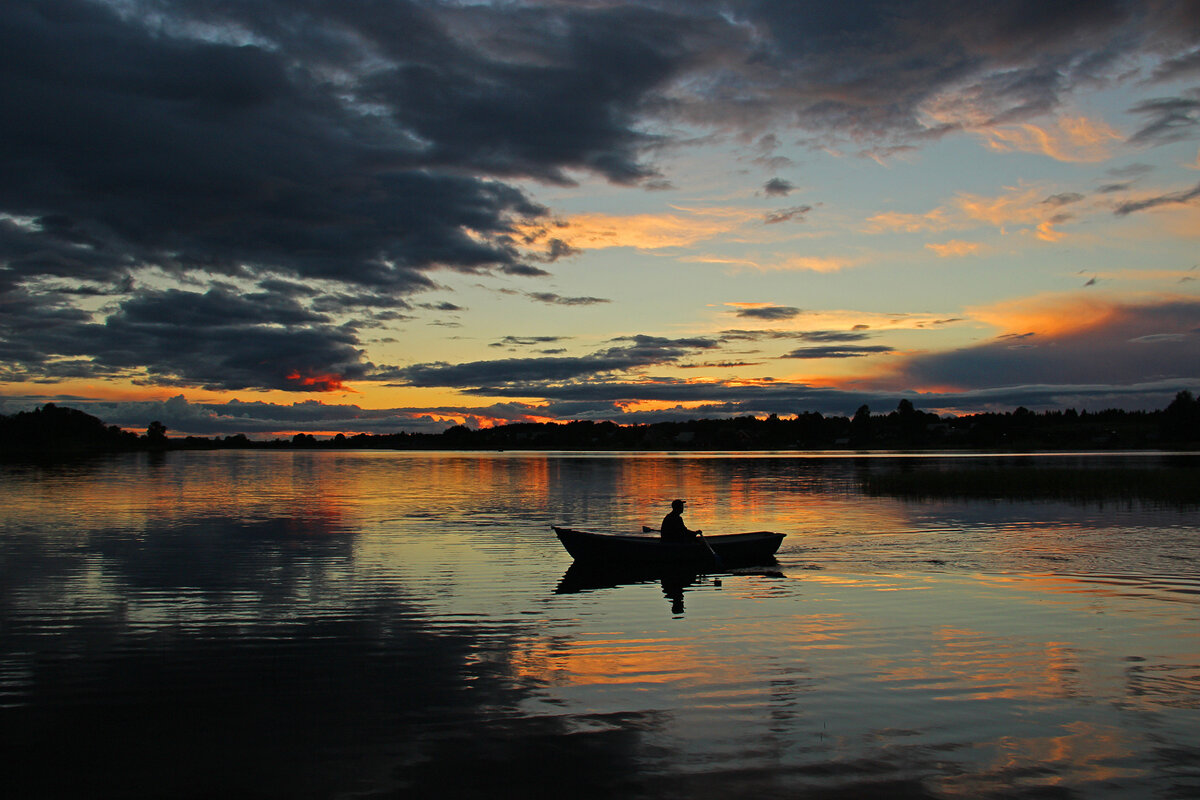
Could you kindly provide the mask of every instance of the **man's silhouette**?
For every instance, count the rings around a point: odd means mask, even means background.
[[[693,531],[687,528],[682,518],[682,513],[686,502],[680,498],[671,502],[671,512],[664,517],[660,529],[661,539],[669,541],[688,541],[694,538],[701,531]]]

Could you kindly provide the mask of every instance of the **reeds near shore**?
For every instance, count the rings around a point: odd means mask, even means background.
[[[865,475],[862,480],[863,490],[868,495],[925,499],[938,498],[1035,500],[1042,499],[1078,502],[1139,501],[1200,508],[1200,466],[1134,468],[1033,466],[1023,466],[969,467],[958,469],[923,469],[886,471]]]

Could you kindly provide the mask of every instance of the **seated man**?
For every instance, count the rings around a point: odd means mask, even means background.
[[[693,531],[687,528],[682,518],[682,514],[685,504],[685,500],[677,499],[671,503],[671,512],[664,517],[660,529],[661,539],[669,541],[689,541],[702,531]]]

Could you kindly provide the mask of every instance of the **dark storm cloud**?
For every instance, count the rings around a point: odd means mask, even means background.
[[[83,402],[70,398],[38,398],[39,402],[52,401],[83,409],[108,423],[134,429],[143,429],[153,420],[159,420],[168,427],[171,436],[222,436],[244,434],[252,438],[288,436],[297,431],[381,434],[401,432],[440,433],[452,424],[441,417],[450,415],[504,422],[529,421],[539,408],[520,403],[497,403],[482,407],[410,408],[368,409],[352,404],[335,404],[309,400],[290,404],[232,401],[221,403],[194,403],[179,395],[164,401]],[[12,410],[25,404],[9,402]]]
[[[1049,196],[1042,201],[1043,205],[1060,206],[1076,203],[1084,199],[1084,195],[1074,192],[1062,193]]]
[[[1194,3],[1180,2],[1076,2],[1041,4],[1024,0],[987,4],[987,8],[949,0],[899,4],[885,1],[850,5],[843,11],[809,8],[804,4],[756,3],[745,17],[759,23],[771,65],[794,80],[767,91],[765,82],[756,83],[747,96],[784,100],[778,105],[797,115],[800,127],[826,132],[825,142],[873,140],[867,151],[884,156],[957,129],[958,108],[975,118],[985,113],[984,124],[1013,123],[1060,108],[1077,88],[1119,75],[1127,58],[1134,53],[1166,58],[1147,81],[1174,79],[1196,64]],[[1165,112],[1165,117],[1148,125],[1141,138],[1148,140],[1179,121],[1176,108],[1136,109],[1144,113]],[[952,122],[931,126],[921,118],[920,109],[932,101]]]
[[[830,346],[800,348],[783,355],[782,358],[801,359],[821,359],[834,358],[838,359],[863,357],[874,354],[894,352],[894,348],[882,345],[832,345]]]
[[[1190,93],[1191,97],[1159,98],[1142,102],[1131,108],[1129,112],[1146,117],[1149,121],[1129,138],[1130,142],[1137,144],[1161,144],[1192,137],[1200,127],[1200,89]]]
[[[785,306],[763,306],[761,307],[754,307],[740,308],[736,313],[737,317],[769,320],[782,320],[791,319],[803,313],[800,308]]]
[[[499,341],[491,343],[489,347],[504,348],[525,347],[556,343],[571,338],[560,336],[517,336],[509,335],[504,337]]]
[[[574,256],[583,252],[581,249],[574,247],[563,240],[558,238],[549,238],[546,243],[544,254],[538,256],[539,260],[549,263],[553,263],[563,258]]]
[[[660,378],[650,382],[619,382],[543,385],[537,395],[547,400],[546,413],[557,408],[571,408],[573,418],[627,422],[647,422],[747,415],[788,414],[806,411],[848,416],[864,403],[877,412],[894,408],[901,397],[907,397],[919,408],[953,413],[963,409],[1009,411],[1018,406],[1036,409],[1086,408],[1095,411],[1116,406],[1160,410],[1182,389],[1200,391],[1200,379],[1189,377],[1120,384],[1107,381],[1078,384],[1060,382],[1040,383],[1025,382],[941,392],[896,391],[883,388],[839,389],[779,381],[753,384],[695,384]],[[689,404],[674,410],[614,413],[610,405],[619,407],[636,399]],[[518,387],[491,392],[501,396],[526,397]],[[590,405],[594,411],[584,411],[578,404]]]
[[[675,339],[663,337],[643,335],[615,337],[614,342],[630,342],[631,344],[612,350],[625,352],[640,359],[661,359],[665,361],[672,360],[691,350],[703,350],[717,347],[717,341],[703,337],[690,337]]]
[[[615,339],[620,345],[578,357],[514,358],[453,364],[443,363],[416,364],[408,367],[380,370],[375,377],[382,380],[397,380],[413,386],[477,389],[481,387],[522,385],[536,395],[535,386],[541,383],[579,379],[674,362],[696,351],[716,348],[717,341],[703,338],[672,339],[640,335]]]
[[[307,309],[291,299],[278,295],[241,295],[218,289],[212,289],[203,294],[178,290],[140,294],[122,303],[119,311],[109,320],[132,326],[174,326],[194,330],[202,336],[205,331],[236,325],[252,326],[266,324],[298,325],[327,322],[328,318]]]
[[[1090,385],[1135,384],[1166,380],[1190,380],[1200,374],[1200,301],[1184,299],[1152,304],[1116,306],[1103,324],[1062,334],[1007,336],[988,343],[951,352],[914,356],[898,367],[903,385],[950,385],[969,390],[1031,384],[1067,384]]]
[[[1184,388],[1200,394],[1200,380],[1192,376],[1126,384],[1101,383],[1024,383],[941,392],[918,392],[881,389],[841,389],[783,382],[765,382],[752,385],[696,384],[661,378],[648,382],[620,382],[544,384],[539,387],[539,403],[501,402],[485,406],[373,409],[309,401],[284,405],[264,402],[190,403],[181,395],[166,401],[102,402],[60,395],[33,397],[0,397],[0,413],[11,414],[50,402],[83,409],[110,424],[141,430],[152,420],[161,420],[175,436],[194,435],[207,436],[243,433],[254,438],[289,436],[295,431],[387,434],[401,431],[439,433],[451,425],[445,418],[465,418],[473,428],[487,422],[522,422],[542,419],[612,421],[623,423],[646,423],[748,415],[789,414],[808,411],[847,416],[866,403],[878,414],[894,408],[902,396],[924,410],[955,414],[963,409],[1009,411],[1020,405],[1034,410],[1073,408],[1097,411],[1113,407],[1161,409]],[[624,406],[637,399],[679,403],[678,407],[648,411],[628,411]],[[521,386],[490,392],[513,397],[528,396]]]
[[[611,302],[609,299],[586,296],[574,297],[565,297],[555,293],[545,292],[527,292],[527,296],[539,302],[554,305],[559,305],[576,306],[602,304]]]
[[[576,252],[550,232],[547,212],[515,184],[528,178],[568,186],[581,174],[652,188],[670,185],[651,159],[683,122],[714,130],[740,128],[768,160],[780,134],[818,144],[852,143],[877,153],[904,151],[956,128],[952,122],[929,126],[927,105],[952,96],[996,122],[1012,122],[1060,107],[1077,85],[1111,75],[1131,58],[1151,54],[1161,63],[1152,80],[1182,76],[1194,63],[1195,4],[1098,0],[1069,2],[925,0],[909,3],[748,2],[538,3],[341,2],[336,0],[22,0],[0,13],[0,302],[0,345],[4,374],[37,380],[85,373],[90,359],[95,376],[149,373],[152,380],[219,387],[294,387],[293,372],[326,389],[338,384],[312,376],[369,374],[354,329],[402,317],[412,293],[435,289],[434,270],[541,278],[543,267]],[[1184,94],[1135,107],[1148,120],[1135,139],[1152,145],[1194,130],[1196,97]],[[110,294],[116,302],[95,315],[77,310],[76,299]],[[530,293],[539,302],[581,305],[603,299]],[[197,290],[170,294],[146,278],[146,271]],[[769,196],[785,196],[791,185],[777,178],[764,185]],[[536,241],[524,241],[531,226],[547,229]],[[799,206],[773,221],[804,217]],[[332,314],[362,317],[340,325]]]
[[[708,26],[704,19],[669,14],[634,5],[535,9],[474,7],[469,21],[451,7],[444,9],[449,27],[466,26],[476,35],[457,39],[432,14],[400,2],[392,12],[375,3],[365,17],[359,10],[342,12],[346,4],[332,4],[358,33],[376,44],[384,55],[397,59],[396,67],[379,71],[364,84],[364,98],[387,106],[398,123],[428,145],[423,157],[431,162],[470,167],[489,174],[530,176],[557,183],[571,183],[568,168],[599,173],[618,183],[631,183],[656,174],[640,161],[640,150],[655,140],[637,129],[637,116],[645,95],[674,76],[683,64],[684,37]],[[417,34],[422,38],[418,49],[411,45]],[[421,20],[415,32],[412,18]]]
[[[53,377],[80,377],[79,360],[91,356],[93,375],[123,376],[167,385],[179,383],[214,389],[266,388],[306,391],[337,389],[343,379],[363,378],[367,370],[353,334],[289,299],[278,296],[241,296],[217,288],[202,294],[177,290],[140,293],[121,303],[102,325],[90,321],[90,317],[43,300],[19,315],[4,314],[6,326],[21,327],[21,336],[8,336],[3,344],[7,362],[20,365],[12,368],[10,379],[30,379],[35,368]],[[47,363],[45,352],[68,358]]]
[[[1187,50],[1194,44],[1182,29],[1161,25],[1174,4],[1157,4],[1148,10],[1143,3],[1119,0],[1048,3],[1020,0],[980,5],[959,0],[920,0],[902,4],[884,0],[838,5],[817,0],[783,3],[764,1],[733,4],[732,14],[753,32],[753,55],[743,70],[728,66],[723,80],[704,83],[705,106],[689,109],[706,122],[718,123],[721,118],[783,118],[812,133],[817,141],[870,141],[875,152],[895,152],[955,129],[954,123],[930,126],[920,112],[924,104],[957,91],[994,123],[1012,122],[1058,108],[1076,85],[1118,68],[1120,57],[1142,46],[1172,55]]]
[[[12,220],[0,217],[0,289],[33,280],[50,277],[68,280],[116,284],[129,281],[130,271],[140,264],[132,254],[104,248],[101,241],[64,218],[40,217],[27,224],[18,224]],[[0,178],[0,193],[5,182]]]
[[[409,386],[465,388],[486,385],[569,379],[627,368],[630,362],[623,359],[548,357],[540,358],[503,359],[452,364],[445,362],[434,362],[396,369],[392,371],[382,370],[375,377],[382,380],[398,380]]]
[[[745,341],[752,342],[795,339],[804,339],[809,334],[799,331],[765,330],[751,330],[730,329],[719,332],[721,342],[738,342]]]
[[[505,264],[499,267],[498,271],[508,275],[523,277],[545,277],[550,275],[551,273],[526,263],[515,263],[511,264]]]
[[[22,109],[0,121],[0,142],[5,178],[0,184],[0,209],[41,220],[37,242],[87,241],[90,250],[75,252],[78,260],[152,264],[236,275],[259,268],[412,291],[429,283],[418,271],[435,264],[471,270],[517,264],[520,258],[506,241],[513,215],[536,215],[542,211],[511,186],[433,169],[412,144],[390,132],[377,117],[347,105],[310,70],[292,65],[286,51],[159,35],[96,4],[47,0],[20,5],[0,21],[5,106]]]
[[[1142,47],[1160,16],[1121,2],[963,4],[944,0],[904,4],[871,2],[844,9],[823,2],[734,4],[727,10],[708,3],[457,7],[433,3],[227,2],[196,0],[132,4],[124,17],[102,5],[68,0],[33,0],[5,13],[0,35],[6,105],[23,113],[5,115],[0,135],[7,157],[0,206],[11,212],[57,220],[57,237],[86,237],[98,244],[89,258],[122,258],[234,273],[262,264],[304,275],[415,289],[426,287],[421,270],[433,265],[537,274],[507,242],[512,216],[542,212],[517,190],[484,178],[515,176],[570,183],[570,170],[588,171],[624,183],[655,173],[642,159],[656,140],[645,133],[645,121],[657,113],[723,117],[729,106],[756,106],[805,129],[887,137],[917,132],[917,106],[952,83],[976,77],[975,96],[991,102],[999,119],[1048,109],[1075,75],[1114,59],[1119,47]],[[228,35],[201,39],[191,32],[199,24]],[[767,192],[784,192],[790,184],[775,178]],[[1160,30],[1155,49],[1170,49]]]
[[[1018,342],[1022,340],[1034,338],[1038,335],[1030,331],[1023,333],[1016,333],[1004,334],[997,337],[997,340],[1008,342]]]
[[[294,293],[278,286],[269,287],[266,282],[261,282],[260,286],[281,296],[293,296],[306,297],[316,294],[311,301],[310,306],[314,311],[325,314],[347,313],[353,311],[380,310],[384,313],[411,310],[412,306],[406,301],[393,295],[367,292],[348,293],[344,292],[317,294],[313,291],[300,290]]]
[[[435,287],[428,270],[442,268],[536,278],[549,274],[518,252],[515,223],[544,215],[544,209],[495,177],[520,176],[569,183],[566,170],[591,171],[621,183],[654,175],[639,159],[649,139],[635,125],[643,97],[681,64],[681,38],[706,25],[646,9],[563,9],[549,15],[409,3],[155,2],[109,5],[68,0],[35,0],[7,10],[0,20],[0,98],[11,112],[0,117],[0,214],[0,261],[0,292],[38,308],[1,320],[0,343],[12,374],[53,376],[95,358],[97,376],[142,368],[161,380],[217,386],[280,386],[279,353],[290,369],[302,360],[313,374],[362,374],[353,334],[330,326],[320,315],[368,310],[368,325],[411,307],[400,296]],[[194,282],[255,278],[269,294],[305,300],[315,314],[301,322],[294,304],[228,304],[252,314],[239,325],[211,326],[209,331],[238,331],[227,344],[198,345],[188,324],[158,325],[153,336],[118,342],[91,332],[128,329],[138,309],[184,296],[133,294],[107,325],[92,328],[59,297],[20,288],[50,276],[96,284],[75,292],[109,293],[147,265]],[[36,319],[68,318],[74,325],[36,339],[28,333]],[[554,261],[575,251],[552,238],[537,260]],[[537,300],[576,305],[604,300],[546,295]],[[288,350],[285,339],[309,346],[309,359]],[[302,288],[316,280],[326,285],[319,296]]]
[[[741,368],[745,367],[758,366],[760,362],[736,361],[716,361],[714,362],[690,363],[682,363],[675,365],[680,369],[718,369]]]
[[[1155,70],[1153,78],[1158,81],[1168,81],[1185,78],[1193,75],[1200,74],[1200,49],[1196,49],[1190,53],[1166,60]]]
[[[872,334],[859,331],[845,332],[847,331],[807,331],[798,333],[797,338],[810,342],[839,343],[860,341],[871,338]]]
[[[794,188],[793,184],[786,180],[779,178],[773,178],[764,185],[764,192],[769,196],[787,196]]]
[[[954,352],[907,357],[895,364],[892,378],[863,383],[861,390],[840,390],[766,379],[752,383],[711,381],[693,383],[678,378],[647,375],[632,381],[625,372],[659,363],[679,367],[682,356],[716,346],[709,340],[670,340],[635,336],[620,346],[576,359],[516,359],[460,365],[420,365],[407,376],[439,385],[452,385],[471,395],[516,398],[538,397],[551,406],[561,403],[599,403],[593,419],[616,419],[626,422],[736,414],[790,413],[808,409],[847,414],[864,401],[876,407],[893,407],[898,387],[917,385],[958,386],[960,390],[920,394],[922,407],[940,409],[1025,407],[1097,407],[1097,402],[1160,408],[1178,389],[1197,386],[1200,367],[1200,307],[1195,300],[1177,300],[1116,307],[1101,323],[1071,332],[1051,335],[1026,332],[1001,336],[992,342]],[[828,347],[804,348],[788,355],[794,358],[842,358],[893,352],[889,346],[839,344],[869,335],[862,331],[789,332],[790,338],[831,343]],[[647,400],[685,404],[674,412],[617,415],[607,406]],[[730,330],[719,341],[765,338]]]
[[[307,391],[336,388],[342,379],[358,379],[366,373],[354,335],[327,323],[296,306],[271,302],[266,298],[240,298],[214,289],[200,295],[172,290],[138,297],[126,303],[103,326],[108,345],[97,359],[100,364],[121,368],[146,367],[160,382],[170,382],[171,378],[213,389],[271,388]]]
[[[46,365],[47,360],[45,343],[63,337],[63,331],[77,331],[86,329],[90,322],[91,315],[70,305],[65,298],[51,294],[33,294],[21,287],[14,287],[0,293],[0,330],[8,329],[21,332],[20,336],[14,335],[0,336],[0,374],[8,380],[24,379],[27,369],[37,373]],[[67,355],[78,355],[80,345],[71,341],[69,333],[63,346],[51,349]]]

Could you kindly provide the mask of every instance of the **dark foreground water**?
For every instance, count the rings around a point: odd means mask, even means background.
[[[1129,500],[919,499],[862,495],[864,474],[923,465],[960,471],[998,462],[1035,467],[1052,459],[731,456],[229,452],[126,456],[61,466],[0,465],[0,786],[8,797],[815,797],[1192,798],[1200,795],[1200,534],[1196,505]],[[788,534],[775,565],[671,582],[579,581],[550,524],[629,532],[658,521],[676,495],[689,499],[688,522],[711,533],[771,528]],[[1056,465],[1169,470],[1179,461],[1157,456],[1058,458]]]

